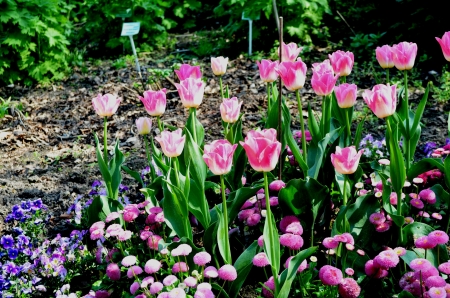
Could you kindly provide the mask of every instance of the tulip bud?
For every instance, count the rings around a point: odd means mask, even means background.
[[[340,50],[339,50],[329,55],[329,56],[333,69],[334,73],[339,75],[340,76],[348,76],[351,72],[354,62],[354,57],[353,53],[348,51],[344,52]]]
[[[331,161],[337,172],[341,174],[353,174],[357,169],[359,162],[361,156],[364,150],[359,150],[357,153],[355,146],[345,147],[347,148],[341,148],[337,145],[335,154],[331,153]]]
[[[384,46],[376,48],[376,58],[382,68],[386,69],[387,68],[392,68],[394,67],[393,54],[392,48],[388,45],[384,45]]]
[[[154,116],[160,116],[165,112],[166,104],[166,91],[167,91],[164,87],[162,90],[156,91],[149,90],[144,92],[144,97],[139,97],[139,98],[142,102],[144,105],[145,109],[149,115]]]
[[[93,108],[100,117],[104,117],[111,116],[116,113],[117,109],[118,109],[121,99],[114,95],[110,94],[106,94],[104,95],[98,94],[98,96],[97,97],[92,99]]]
[[[292,42],[288,44],[285,44],[283,41],[281,49],[282,53],[281,58],[282,56],[282,62],[295,62],[299,54],[302,50],[302,47],[298,47],[297,44]],[[278,48],[278,53],[280,53],[280,48]]]
[[[394,64],[397,69],[400,70],[411,70],[414,65],[415,60],[417,53],[417,44],[408,42],[402,42],[392,47]]]
[[[344,83],[334,88],[337,100],[338,106],[341,108],[349,108],[355,105],[357,96],[357,86],[354,84],[350,84]]]
[[[185,108],[197,108],[202,102],[204,93],[205,83],[199,80],[192,78],[188,78],[179,84],[177,83],[175,84],[179,94],[182,103]]]
[[[182,81],[188,78],[201,79],[202,73],[201,75],[200,66],[192,66],[188,64],[182,64],[179,70],[175,70],[175,72],[178,77],[180,81]]]
[[[378,118],[384,118],[394,114],[396,107],[396,85],[387,85],[379,84],[374,86],[372,90],[365,90],[363,94],[363,98],[369,107]]]
[[[214,74],[218,76],[221,76],[226,73],[228,58],[225,58],[222,56],[214,58],[215,57],[211,57],[211,67]]]
[[[141,117],[136,120],[136,124],[138,132],[141,135],[145,135],[151,133],[152,121],[150,118],[146,117]]]
[[[223,101],[220,106],[220,109],[222,120],[227,123],[235,123],[239,118],[240,111],[242,103],[242,100],[240,103],[236,97],[229,98],[231,99],[224,98]]]
[[[276,71],[282,79],[284,85],[288,90],[293,91],[297,90],[303,87],[305,82],[306,76],[306,72],[307,68],[305,63],[301,61],[301,57],[295,62],[281,62],[279,66]]]
[[[176,157],[182,154],[185,142],[185,136],[182,136],[182,130],[180,129],[176,129],[178,130],[172,132],[166,131],[161,132],[161,137],[155,137],[155,138],[160,144],[162,150],[164,154],[168,157]]]
[[[259,69],[261,80],[262,80],[267,83],[273,82],[277,80],[278,78],[278,74],[276,70],[278,63],[277,61],[272,62],[271,60],[266,60],[264,59],[260,61],[262,62],[257,61],[257,64]]]
[[[225,140],[216,140],[209,145],[205,145],[204,150],[203,158],[205,162],[208,166],[212,173],[216,175],[222,175],[226,174],[230,172],[233,160],[233,155],[236,148],[237,144],[232,145],[229,141]]]
[[[450,62],[450,31],[446,31],[448,32],[445,32],[442,38],[442,39],[435,37],[437,41],[438,41],[440,45],[444,56],[446,60]]]

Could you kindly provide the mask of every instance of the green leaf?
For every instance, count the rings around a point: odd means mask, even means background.
[[[420,121],[422,117],[424,110],[426,106],[427,100],[431,83],[430,81],[427,85],[427,87],[423,96],[416,110],[414,117],[414,120],[411,129],[412,132],[416,131],[416,130],[419,126]]]
[[[402,291],[398,296],[398,298],[414,298],[414,297],[410,292],[406,291]]]
[[[118,197],[119,187],[122,181],[121,168],[122,165],[125,159],[123,154],[120,150],[119,147],[119,143],[120,142],[116,141],[115,149],[114,152],[115,152],[114,156],[111,160],[110,162],[109,169],[111,176],[111,188],[113,192],[113,197],[111,198],[117,199]]]
[[[447,156],[444,161],[444,175],[445,183],[448,189],[449,187],[450,189],[450,159],[448,155]]]
[[[254,241],[238,258],[234,264],[236,270],[238,275],[236,279],[229,285],[228,293],[231,298],[236,298],[238,295],[240,290],[248,275],[253,267],[253,259],[256,254],[260,251],[257,241]]]
[[[389,140],[389,149],[391,162],[390,165],[390,176],[393,188],[397,193],[401,192],[403,188],[406,178],[406,170],[404,161],[403,156],[398,145],[397,141],[391,141],[398,139],[397,134],[397,125],[391,121],[391,125],[393,132],[393,136],[390,136]],[[389,117],[386,121],[390,121]]]
[[[419,161],[411,166],[407,174],[408,180],[412,182],[412,179],[425,172],[434,169],[438,169],[442,172],[444,172],[444,165],[441,159],[437,158],[424,158]]]
[[[318,123],[317,123],[316,119],[312,110],[309,101],[308,104],[308,126],[311,133],[312,139],[313,142],[317,144],[321,139],[322,141],[323,137],[321,134]]]
[[[316,145],[312,144],[309,146],[308,155],[308,163],[309,167],[308,174],[311,178],[317,179],[320,170],[322,166],[323,159],[327,146],[331,139],[335,137],[338,133],[339,129],[336,129],[326,134],[324,138]]]
[[[275,219],[272,213],[267,214],[266,220],[264,226],[264,230],[263,234],[264,240],[264,250],[266,253],[268,259],[271,266],[276,272],[278,275],[280,268],[280,242],[277,228],[275,223]],[[271,218],[271,220],[268,220],[269,215]]]
[[[405,241],[415,242],[414,241],[414,240],[422,236],[426,236],[434,230],[432,227],[424,223],[416,222],[407,225],[403,228],[402,232],[404,236]]]
[[[311,247],[301,251],[294,256],[289,263],[288,268],[284,270],[281,274],[280,279],[280,285],[281,289],[278,294],[277,298],[288,298],[292,286],[292,282],[293,282],[297,275],[297,271],[302,262],[307,258],[317,251],[318,247]]]
[[[216,210],[218,217],[218,223],[217,240],[219,251],[223,259],[226,264],[230,264],[232,263],[232,259],[230,247],[229,238],[223,236],[224,234],[228,235],[228,225],[225,225],[224,219],[224,215],[223,215],[221,210],[216,206]]]
[[[122,165],[122,169],[128,174],[136,180],[142,188],[144,185],[144,183],[141,176],[139,172],[132,170],[126,166]]]

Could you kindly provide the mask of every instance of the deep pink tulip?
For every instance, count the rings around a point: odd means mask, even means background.
[[[136,120],[136,124],[138,132],[141,135],[145,135],[150,133],[152,125],[152,121],[150,118],[146,117],[141,117]]]
[[[442,39],[435,37],[436,39],[439,43],[442,49],[443,54],[446,60],[450,62],[450,31],[446,31],[448,32],[445,32],[442,38]]]
[[[355,146],[345,147],[347,148],[341,148],[338,146],[336,146],[336,152],[331,154],[331,161],[337,172],[341,174],[353,174],[357,169],[359,162],[361,156],[364,150],[362,149],[357,152]]]
[[[240,103],[236,97],[229,98],[231,99],[224,98],[223,101],[220,106],[220,109],[222,120],[227,123],[234,123],[238,120],[242,103],[242,100]]]
[[[311,82],[313,89],[317,95],[325,96],[331,94],[335,85],[339,75],[334,75],[333,69],[328,58],[324,62],[320,63],[313,63],[313,74]]]
[[[350,84],[344,83],[334,88],[335,94],[336,94],[337,102],[340,108],[349,108],[355,105],[357,96],[357,86],[354,84]]]
[[[160,116],[165,112],[166,106],[166,94],[167,90],[164,88],[158,91],[149,90],[144,92],[144,97],[139,96],[139,98],[142,102],[144,105],[145,109],[149,115],[154,116]]]
[[[387,85],[379,84],[374,86],[372,90],[365,90],[363,94],[363,98],[366,103],[373,112],[378,118],[384,118],[394,114],[395,113],[397,97],[396,99],[396,85]]]
[[[197,108],[202,102],[204,93],[205,83],[200,80],[192,78],[188,78],[188,79],[181,81],[179,85],[178,83],[175,84],[181,99],[182,104],[186,108]]]
[[[257,61],[257,64],[259,69],[261,80],[267,83],[276,81],[278,78],[278,74],[276,71],[277,65],[278,67],[278,62],[276,61],[272,62],[271,60],[266,60],[264,59],[260,61],[262,62]]]
[[[222,175],[226,174],[230,172],[233,160],[233,155],[236,148],[237,144],[232,145],[228,140],[215,140],[209,145],[204,145],[204,151],[203,158],[205,162],[208,166],[212,173],[216,175]]]
[[[292,62],[281,62],[276,71],[280,76],[282,80],[284,85],[288,90],[293,91],[297,90],[303,87],[305,82],[307,68],[305,63],[299,57],[298,61]]]
[[[277,141],[276,136],[277,133],[275,129],[265,129],[261,131],[253,130],[248,133],[245,139],[245,142],[240,142],[247,154],[248,159],[250,164],[255,171],[260,172],[268,172],[272,171],[275,167],[277,163],[279,156],[281,152],[281,143]]]
[[[211,57],[211,67],[214,74],[218,76],[221,76],[226,73],[228,61],[228,58],[225,58],[222,56],[218,57]]]
[[[292,42],[288,44],[287,44],[283,42],[282,45],[281,49],[282,51],[282,62],[286,62],[290,61],[291,62],[295,62],[299,54],[302,50],[302,47],[298,47],[298,45],[297,44]],[[280,48],[278,48],[278,53],[280,53]]]
[[[333,68],[334,73],[339,75],[340,76],[347,76],[351,73],[353,65],[354,65],[354,55],[353,53],[348,51],[346,52],[339,50],[331,54],[329,54],[329,58],[331,62],[331,64]]]
[[[162,150],[167,157],[176,157],[182,154],[185,142],[185,136],[182,136],[182,131],[180,128],[175,131],[172,132],[166,131],[161,132],[161,137],[155,137],[155,139],[159,142],[162,149]]]
[[[397,69],[400,70],[409,70],[413,68],[415,60],[417,53],[417,44],[409,42],[402,42],[392,47],[394,64]]]
[[[92,99],[93,108],[100,117],[104,117],[111,116],[116,113],[117,109],[118,109],[121,99],[114,95],[110,94],[106,94],[104,95],[98,94],[98,96],[97,97]]]
[[[385,69],[388,68],[394,68],[393,53],[392,49],[393,48],[388,45],[384,45],[381,47],[377,47],[376,50],[376,58],[381,67]]]
[[[179,70],[175,70],[175,72],[178,77],[180,81],[182,81],[188,78],[201,79],[202,75],[200,70],[200,66],[192,66],[188,64],[182,64]]]

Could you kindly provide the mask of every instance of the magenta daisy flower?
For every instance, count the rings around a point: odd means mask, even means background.
[[[438,244],[445,244],[449,241],[449,237],[444,231],[436,230],[430,233],[429,232],[428,238],[429,240]]]
[[[324,265],[319,271],[319,277],[323,284],[326,285],[336,285],[340,284],[343,280],[343,275],[341,271],[341,270],[329,265]]]
[[[257,266],[258,267],[264,267],[270,264],[266,254],[263,252],[256,254],[253,258],[253,265]]]
[[[399,256],[392,250],[386,250],[381,252],[374,258],[374,262],[378,264],[381,267],[385,269],[392,268],[396,266],[399,262]]]
[[[377,212],[379,213],[374,213],[370,215],[369,220],[372,224],[377,225],[379,225],[385,222],[386,220],[386,216],[385,218],[384,214]]]
[[[344,298],[355,298],[359,297],[361,290],[361,289],[357,282],[352,278],[344,278],[342,282],[339,285],[339,294]]]
[[[412,260],[409,265],[414,271],[426,271],[432,267],[431,263],[427,260],[422,258],[418,258],[413,260]]]

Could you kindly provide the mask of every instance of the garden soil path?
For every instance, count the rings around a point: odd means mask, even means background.
[[[49,208],[52,222],[58,227],[65,217],[64,213],[77,195],[88,193],[93,180],[101,178],[96,162],[93,133],[102,134],[102,120],[93,110],[91,100],[99,93],[108,93],[117,94],[123,99],[117,113],[108,122],[109,140],[118,139],[122,150],[127,154],[126,165],[135,170],[141,170],[145,165],[145,153],[141,138],[136,134],[135,119],[147,115],[138,97],[143,91],[138,87],[133,87],[139,80],[134,69],[130,64],[127,68],[117,70],[107,63],[98,66],[90,65],[87,61],[87,72],[83,73],[75,68],[73,73],[66,81],[46,87],[25,88],[20,86],[0,87],[0,97],[5,99],[10,97],[23,105],[22,113],[15,110],[0,121],[0,217],[4,218],[12,206],[23,200],[41,198]],[[243,120],[244,134],[263,122],[266,109],[266,86],[260,79],[256,62],[241,57],[230,62],[227,72],[223,77],[224,85],[228,85],[231,95],[243,101]],[[211,73],[208,58],[201,61],[203,75],[207,78],[204,100],[198,111],[198,117],[205,128],[207,142],[221,138],[221,120],[219,108],[221,102],[218,78]],[[425,111],[423,132],[420,145],[427,141],[434,141],[442,145],[447,134],[445,111],[450,108],[432,101]],[[172,74],[169,79],[161,79],[160,86],[168,89],[167,96],[168,100],[166,112],[162,119],[165,124],[183,128],[188,114],[181,104],[175,86],[176,77]],[[317,114],[320,114],[320,101],[308,84],[301,91],[303,102],[303,117],[307,117],[306,109],[309,101]],[[370,133],[379,138],[384,134],[384,121],[375,119],[370,112],[365,120],[365,133]],[[288,104],[294,119],[292,124],[294,129],[299,129],[299,119],[296,101],[292,93],[285,90],[285,95],[289,96]],[[159,68],[170,68],[173,62],[157,63],[142,59],[143,70]],[[411,89],[411,102],[416,104],[421,96],[420,91]],[[358,88],[369,88],[375,84],[372,77],[364,78],[365,85]],[[136,186],[135,182],[125,174],[124,183],[130,186]],[[364,111],[363,100],[359,96],[356,111]],[[0,218],[0,235],[4,229],[3,220]],[[356,122],[361,121],[363,113],[359,113]]]

